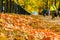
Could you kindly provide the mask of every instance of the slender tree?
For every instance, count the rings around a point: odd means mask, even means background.
[[[0,12],[4,11],[3,10],[3,0],[0,0]]]
[[[8,0],[6,0],[5,11],[6,12],[8,12]]]

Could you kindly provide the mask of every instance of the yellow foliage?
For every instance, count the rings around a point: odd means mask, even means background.
[[[43,8],[46,4],[47,3],[42,0],[18,0],[19,5],[22,5],[20,6],[24,5],[26,10],[30,12],[34,11],[35,9],[38,10],[36,9],[40,7]],[[48,1],[48,8],[49,6],[51,11],[52,10],[54,10],[52,6],[51,8],[50,5],[51,5],[51,1]],[[59,5],[59,2],[57,2],[56,5],[57,9]],[[17,2],[17,0],[14,0],[14,2]]]
[[[57,9],[59,6],[59,0],[56,4]]]
[[[0,22],[4,22],[6,20],[0,19]]]
[[[51,6],[50,9],[52,11],[55,9]]]
[[[8,38],[0,36],[0,40],[8,40]]]
[[[23,37],[18,37],[17,35],[16,39],[19,40],[25,40],[25,38]]]

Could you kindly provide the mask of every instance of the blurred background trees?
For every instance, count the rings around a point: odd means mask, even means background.
[[[41,9],[45,7],[48,7],[46,8],[50,7],[52,1],[53,3],[54,1],[54,5],[55,5],[57,9],[59,5],[59,0],[18,0],[18,1],[19,6],[20,5],[28,11],[31,12],[35,10],[38,11],[38,8],[42,8]],[[17,2],[16,0],[13,1],[16,2]]]
[[[36,11],[38,11],[40,8],[42,10],[44,7],[49,8],[50,8],[51,4],[52,6],[51,2],[54,2],[54,4],[56,7],[58,9],[60,1],[60,0],[0,0],[0,9],[1,9],[3,8],[3,5],[7,7],[4,9],[8,9],[6,10],[4,11],[8,11],[9,9],[9,12],[11,12],[11,8],[13,3],[12,2],[12,1],[19,5],[27,11],[31,13],[35,10]],[[1,12],[2,10],[0,10]]]

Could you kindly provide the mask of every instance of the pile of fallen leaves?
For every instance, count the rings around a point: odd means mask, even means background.
[[[20,39],[20,40],[26,40],[27,39],[27,40],[60,40],[60,36],[57,33],[54,33],[53,31],[57,30],[54,27],[57,27],[58,26],[59,27],[60,25],[57,24],[55,23],[49,22],[45,20],[39,19],[38,18],[35,18],[31,16],[28,16],[28,15],[19,15],[19,14],[7,14],[5,13],[5,14],[2,13],[2,14],[0,14],[0,32],[3,33],[5,37],[5,36],[11,40],[14,40],[17,39],[18,40]],[[54,28],[55,30],[53,30]],[[53,31],[50,30],[53,30]]]
[[[32,17],[36,19],[36,20],[35,20],[35,24],[34,22],[30,25],[34,25],[34,28],[37,28],[50,30],[58,33],[59,35],[60,33],[60,26],[59,22],[55,22],[55,20],[45,20],[42,18],[40,17],[42,16],[30,16]],[[38,20],[40,21],[36,21],[37,20]],[[57,21],[58,21],[58,20],[57,19]]]

